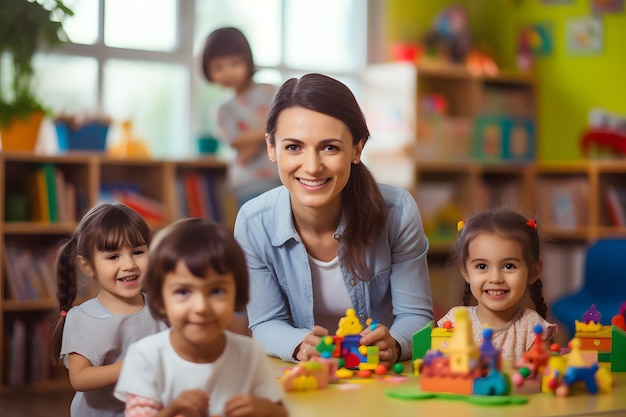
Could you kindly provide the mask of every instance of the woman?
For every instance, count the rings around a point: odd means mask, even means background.
[[[433,319],[433,313],[426,256],[428,247],[417,205],[405,189],[376,183],[368,169],[361,162],[361,154],[369,133],[364,117],[351,91],[339,81],[320,74],[309,74],[298,79],[292,78],[280,86],[268,113],[266,140],[269,159],[277,164],[282,186],[267,192],[245,204],[238,213],[234,234],[245,251],[250,275],[251,299],[247,307],[253,337],[261,341],[268,353],[287,361],[306,360],[317,353],[314,348],[322,336],[335,333],[338,321],[350,307],[364,324],[369,317],[380,322],[373,331],[367,326],[362,333],[361,344],[379,346],[380,362],[388,366],[397,361],[409,359],[412,354],[412,334]]]

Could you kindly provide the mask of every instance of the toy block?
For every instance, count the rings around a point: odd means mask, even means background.
[[[415,333],[413,335],[412,339],[413,345],[412,358],[413,362],[414,360],[423,358],[427,350],[431,349],[431,333],[433,329],[434,322],[432,320]]]
[[[626,372],[626,332],[620,328],[616,326],[612,326],[612,334],[611,357],[611,372]]]
[[[281,379],[282,384],[285,391],[290,391],[313,390],[327,388],[329,381],[330,363],[313,359],[310,361],[301,363],[286,372]]]
[[[596,330],[578,331],[575,333],[575,337],[581,340],[581,349],[586,350],[596,350],[605,352],[609,352],[611,349],[611,330],[612,326],[603,326],[599,327],[595,326]],[[577,322],[577,328],[578,325],[581,322]]]
[[[601,323],[597,323],[593,322],[586,323],[576,320],[575,323],[575,329],[576,333],[581,332],[596,332],[600,331],[602,327],[603,327]]]
[[[464,308],[460,308],[455,311],[455,331],[447,351],[450,357],[450,369],[452,373],[467,373],[471,370],[470,362],[473,360],[478,360],[480,356],[480,350],[478,345],[474,342],[468,310]]]
[[[375,370],[379,363],[379,350],[378,346],[361,346],[360,349],[365,351],[365,355],[367,359],[365,363],[362,361],[359,365],[359,370]]]
[[[491,369],[485,377],[476,378],[474,381],[473,394],[478,395],[506,395],[510,393],[509,385],[505,376],[497,369]]]
[[[450,329],[442,328],[437,327],[432,329],[431,336],[431,348],[440,350],[445,352],[449,346],[452,337],[454,333],[454,329]]]
[[[420,387],[422,391],[438,392],[443,393],[463,394],[468,395],[472,394],[474,385],[474,378],[468,376],[452,377],[448,377],[426,376],[422,374],[420,378]]]
[[[358,318],[354,309],[346,309],[346,316],[339,319],[338,328],[335,334],[338,336],[355,335],[360,333],[363,328]]]

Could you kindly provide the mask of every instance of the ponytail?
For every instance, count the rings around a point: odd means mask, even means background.
[[[534,304],[537,312],[543,319],[547,319],[547,305],[542,294],[543,283],[542,283],[541,279],[537,279],[535,282],[529,285],[529,293],[530,297]]]
[[[73,305],[76,299],[77,291],[76,251],[77,243],[77,239],[73,236],[70,241],[64,244],[61,248],[58,256],[57,265],[57,294],[58,310],[54,312],[53,322],[52,345],[52,351],[53,359],[55,363],[60,361],[60,353],[61,349],[63,332],[66,315]]]
[[[341,238],[342,253],[341,258],[352,275],[362,280],[367,280],[367,266],[364,261],[366,252],[371,246],[375,238],[381,231],[387,215],[386,204],[375,180],[366,166],[361,163],[352,165],[352,173],[343,193],[342,201],[343,209],[347,224]]]

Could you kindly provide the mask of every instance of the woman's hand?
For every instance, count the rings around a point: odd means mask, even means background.
[[[369,326],[361,332],[361,337],[360,341],[361,345],[370,346],[378,346],[379,350],[379,361],[389,369],[392,365],[398,361],[400,357],[399,345],[395,339],[390,335],[389,330],[385,325],[378,324],[373,331]]]
[[[315,325],[309,334],[307,334],[301,344],[296,348],[296,352],[294,358],[299,361],[307,361],[313,356],[319,356],[320,354],[315,348],[320,344],[322,337],[327,336],[329,333],[327,329],[323,327]]]

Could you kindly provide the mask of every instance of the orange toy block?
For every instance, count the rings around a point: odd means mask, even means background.
[[[474,377],[450,377],[428,376],[423,374],[420,378],[420,387],[422,391],[448,393],[469,395],[473,393]]]

